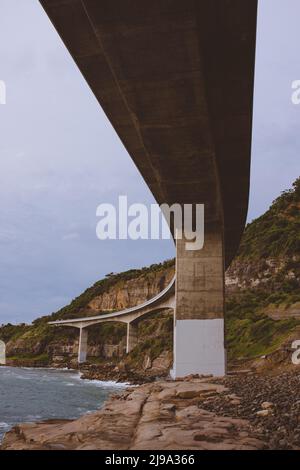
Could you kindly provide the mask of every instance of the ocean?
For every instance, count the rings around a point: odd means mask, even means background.
[[[111,392],[121,391],[128,385],[101,381],[81,380],[79,372],[72,370],[4,367],[0,366],[0,442],[5,433],[15,424],[23,422],[32,422],[58,418],[69,419],[77,418],[83,414],[94,411],[100,408]]]

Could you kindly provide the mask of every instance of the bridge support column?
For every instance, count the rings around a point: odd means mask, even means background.
[[[6,347],[5,343],[1,340],[0,341],[0,363],[1,365],[5,365],[6,363]]]
[[[174,365],[171,374],[174,378],[181,377],[191,374],[202,374],[225,375],[224,322],[224,262],[222,232],[216,228],[205,234],[204,248],[195,252],[186,250],[186,239],[177,240],[176,247],[176,298],[174,330]]]
[[[81,326],[80,331],[79,339],[78,354],[78,364],[83,363],[86,361],[87,355],[87,348],[88,332],[87,328],[82,328]]]
[[[127,323],[127,336],[126,353],[128,354],[136,345],[138,341],[138,328],[136,324],[132,323]]]

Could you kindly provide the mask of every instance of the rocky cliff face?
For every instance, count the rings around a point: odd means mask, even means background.
[[[103,293],[94,297],[87,305],[87,309],[94,312],[112,311],[119,310],[138,305],[150,299],[156,295],[170,283],[174,275],[174,267],[167,267],[167,268],[147,274],[146,276],[142,274],[132,279],[125,281],[120,281]]]
[[[245,289],[253,289],[261,287],[265,289],[273,290],[280,289],[283,283],[291,281],[295,286],[300,286],[300,274],[298,269],[300,262],[300,256],[294,255],[296,256],[292,256],[250,259],[245,260],[238,258],[232,263],[226,273],[226,280],[225,278],[226,288],[228,293]]]

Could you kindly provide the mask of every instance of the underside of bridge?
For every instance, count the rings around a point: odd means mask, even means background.
[[[238,247],[245,223],[247,211],[249,184],[257,8],[257,0],[42,0],[40,1],[158,203],[205,204],[205,241],[203,250],[187,252],[183,240],[177,242],[174,366],[174,376],[198,373],[224,374],[225,370],[224,331],[224,267],[229,265]]]

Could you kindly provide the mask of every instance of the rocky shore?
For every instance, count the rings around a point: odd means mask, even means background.
[[[293,450],[300,450],[300,371],[299,366],[292,371],[277,373],[271,375],[251,373],[241,374],[234,376],[229,376],[216,381],[229,389],[232,394],[237,397],[232,401],[228,401],[226,394],[221,394],[212,397],[202,404],[203,408],[208,411],[212,411],[218,414],[235,418],[247,420],[268,445],[268,449]]]
[[[169,375],[170,365],[168,361],[168,368],[163,363],[163,367],[159,368],[139,369],[130,368],[129,365],[123,362],[117,364],[108,362],[100,365],[88,364],[83,364],[79,369],[82,379],[96,380],[107,381],[124,382],[136,385],[140,385],[154,381],[160,378],[165,378]]]
[[[72,421],[59,420],[33,424],[19,424],[7,433],[2,444],[2,450],[23,449],[40,449],[44,450],[59,449],[117,449],[189,449],[193,450],[218,449],[247,450],[268,448],[266,442],[252,427],[248,420],[226,416],[204,409],[207,401],[223,396],[230,402],[236,400],[225,386],[208,378],[194,378],[183,381],[159,381],[128,389],[121,394],[112,396],[101,410]]]
[[[30,424],[19,424],[7,433],[2,444],[2,450],[36,449],[47,450],[56,449],[67,450],[110,449],[114,450],[135,449],[161,450],[166,449],[214,450],[229,449],[233,450],[284,449],[300,450],[300,369],[273,375],[259,374],[247,370],[222,378],[200,377],[193,376],[181,381],[161,380],[129,388],[125,392],[111,396],[102,409],[74,420],[59,420]]]

